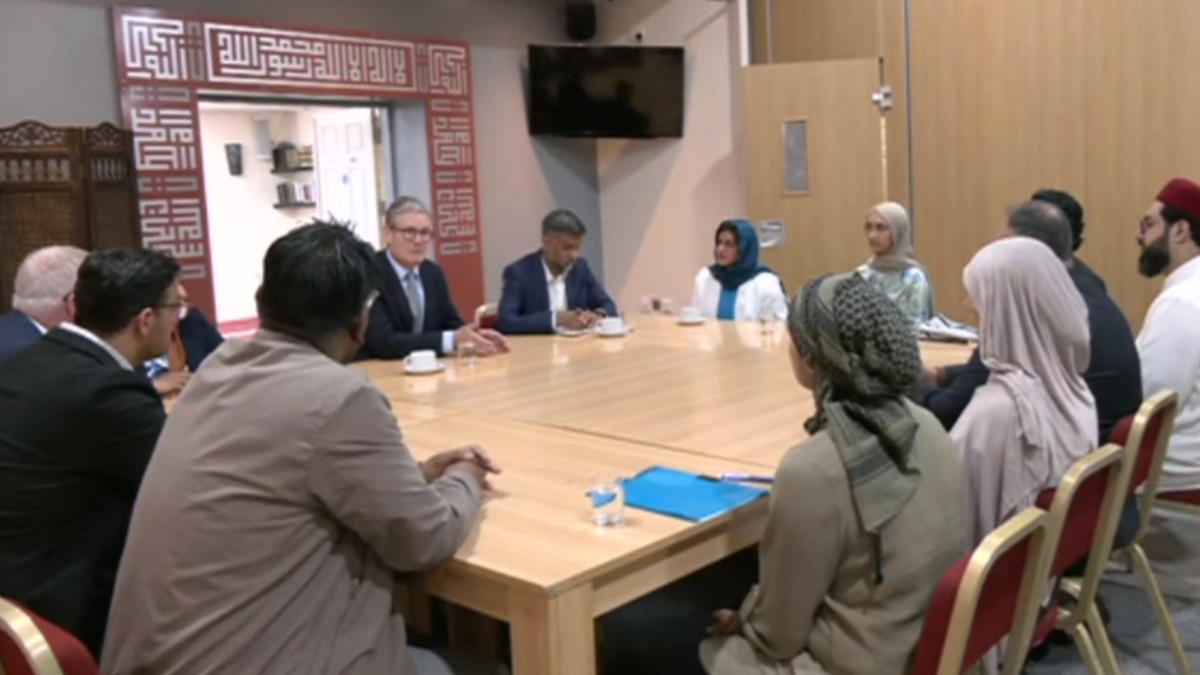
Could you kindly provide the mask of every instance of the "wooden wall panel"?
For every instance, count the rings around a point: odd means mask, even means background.
[[[938,311],[962,318],[962,269],[977,249],[998,235],[1008,206],[1027,198],[1035,189],[1052,186],[1080,193],[1084,185],[1084,101],[1081,65],[1083,58],[1083,31],[1080,19],[1083,0],[1005,0],[1001,2],[964,2],[960,0],[914,0],[912,7],[912,52],[914,227],[917,235],[917,256],[931,272]]]
[[[1161,280],[1146,280],[1137,273],[1138,248],[1135,242],[1138,222],[1160,187],[1177,174],[1200,181],[1200,136],[1195,118],[1200,107],[1200,46],[1194,38],[1194,27],[1200,24],[1200,3],[1171,0],[1088,0],[1087,11],[1080,19],[1085,31],[1086,186],[1083,197],[1087,224],[1081,255],[1106,280],[1110,291],[1135,326],[1140,326],[1150,303],[1161,288]]]

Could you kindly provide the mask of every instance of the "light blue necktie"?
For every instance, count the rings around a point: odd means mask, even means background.
[[[414,272],[410,272],[406,276],[404,283],[404,289],[413,317],[413,333],[422,333],[424,313],[424,308],[419,285],[420,281]]]

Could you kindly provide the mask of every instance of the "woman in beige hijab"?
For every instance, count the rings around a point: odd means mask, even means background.
[[[962,502],[962,468],[956,451],[936,417],[907,402],[904,395],[921,374],[920,354],[910,322],[893,303],[856,274],[820,278],[807,284],[789,308],[790,357],[797,382],[814,392],[817,413],[804,425],[812,436],[786,454],[777,470],[766,529],[761,543],[759,585],[750,591],[740,611],[722,610],[714,615],[713,637],[700,646],[705,670],[714,675],[789,673],[795,674],[896,675],[906,670],[917,642],[932,589],[945,571],[965,553],[961,515],[952,505]]]
[[[867,214],[864,225],[864,229],[873,257],[865,264],[859,267],[856,272],[885,294],[907,317],[915,326],[934,317],[932,290],[928,276],[924,268],[914,258],[910,221],[906,208],[895,202],[883,202],[872,208]]]
[[[1094,400],[1082,376],[1090,360],[1089,331],[1086,305],[1062,264],[1042,242],[1027,238],[1006,238],[980,250],[963,273],[969,298],[979,316],[980,355],[991,376],[977,391],[950,434],[963,456],[966,480],[966,521],[968,544],[974,546],[1015,513],[1034,504],[1039,491],[1056,486],[1072,463],[1096,448],[1097,415]]]

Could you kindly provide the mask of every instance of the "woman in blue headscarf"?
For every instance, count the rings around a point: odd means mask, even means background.
[[[766,317],[773,317],[781,321],[787,318],[787,303],[780,278],[768,268],[759,263],[759,241],[755,229],[747,220],[724,220],[717,229],[715,239],[714,264],[700,270],[696,277],[692,305],[699,308],[703,316],[725,320],[756,321]]]

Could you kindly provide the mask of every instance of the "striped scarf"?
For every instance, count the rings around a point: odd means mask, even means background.
[[[810,435],[827,429],[845,464],[853,498],[864,530],[876,534],[902,509],[919,487],[920,470],[909,461],[918,426],[905,404],[905,392],[918,381],[922,368],[920,352],[909,322],[895,305],[856,274],[821,277],[807,283],[792,302],[788,326],[799,353],[816,372],[816,414],[804,424]]]

